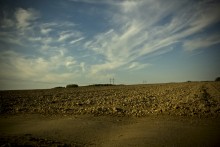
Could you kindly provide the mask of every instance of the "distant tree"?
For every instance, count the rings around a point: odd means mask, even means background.
[[[52,88],[55,89],[61,89],[66,87],[59,86],[57,87]]]
[[[70,84],[65,86],[67,87],[65,88],[75,88],[79,86],[76,84]]]
[[[88,85],[91,86],[99,87],[102,86],[115,86],[112,84],[94,84],[92,85]]]
[[[220,81],[220,77],[218,77],[214,80],[216,81]]]

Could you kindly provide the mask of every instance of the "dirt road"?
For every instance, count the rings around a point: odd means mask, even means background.
[[[103,116],[95,117],[90,115],[80,116],[59,116],[49,118],[41,115],[20,115],[18,116],[1,116],[0,121],[0,139],[1,137],[0,145],[10,146],[17,145],[30,145],[35,146],[39,145],[54,146],[102,146],[106,147],[119,146],[172,146],[218,146],[220,142],[219,138],[220,134],[220,119],[209,119],[189,118],[165,116],[154,116],[141,118],[133,117],[117,117]]]

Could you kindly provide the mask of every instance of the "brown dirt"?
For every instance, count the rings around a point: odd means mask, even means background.
[[[68,115],[80,115],[84,114],[116,116],[145,116],[163,114],[167,115],[200,116],[212,116],[219,117],[220,113],[220,82],[190,82],[186,83],[174,83],[166,84],[144,85],[122,86],[96,87],[63,88],[59,89],[35,90],[7,91],[0,91],[0,114],[21,114],[25,113],[34,114],[55,115],[59,114]]]
[[[220,142],[219,138],[220,134],[220,119],[207,119],[191,118],[164,116],[155,116],[138,118],[136,117],[123,117],[101,116],[95,117],[90,115],[72,116],[65,116],[48,117],[37,115],[19,115],[15,116],[0,117],[0,133],[1,131],[0,140],[0,146],[23,146],[27,145],[34,146],[102,146],[106,147],[119,146],[160,146],[218,146]]]
[[[177,83],[146,85],[120,86],[96,87],[82,87],[70,89],[63,88],[59,89],[35,90],[1,91],[0,94],[0,146],[62,146],[218,146],[220,143],[219,139],[220,133],[220,82],[191,82],[189,83]]]

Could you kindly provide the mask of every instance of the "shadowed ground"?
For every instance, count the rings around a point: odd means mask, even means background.
[[[110,146],[108,147],[117,146],[189,146],[218,146],[220,142],[219,138],[220,134],[220,119],[210,119],[188,118],[179,117],[161,116],[139,118],[135,117],[118,117],[102,116],[96,117],[87,115],[85,116],[72,116],[65,117],[59,116],[47,118],[43,116],[35,115],[22,115],[18,116],[9,116],[0,118],[1,145],[34,145],[32,146],[41,145],[49,145],[72,146]]]

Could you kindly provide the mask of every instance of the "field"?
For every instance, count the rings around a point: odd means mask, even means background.
[[[148,145],[155,146],[159,146],[163,145],[168,146],[174,146],[182,144],[183,146],[194,145],[214,146],[219,143],[220,129],[220,82],[186,82],[184,83],[150,84],[142,85],[98,86],[89,86],[73,88],[61,88],[38,90],[1,91],[0,94],[0,131],[1,137],[0,145],[30,145],[34,146],[38,145],[71,146],[144,146]],[[188,137],[190,134],[193,138]]]

